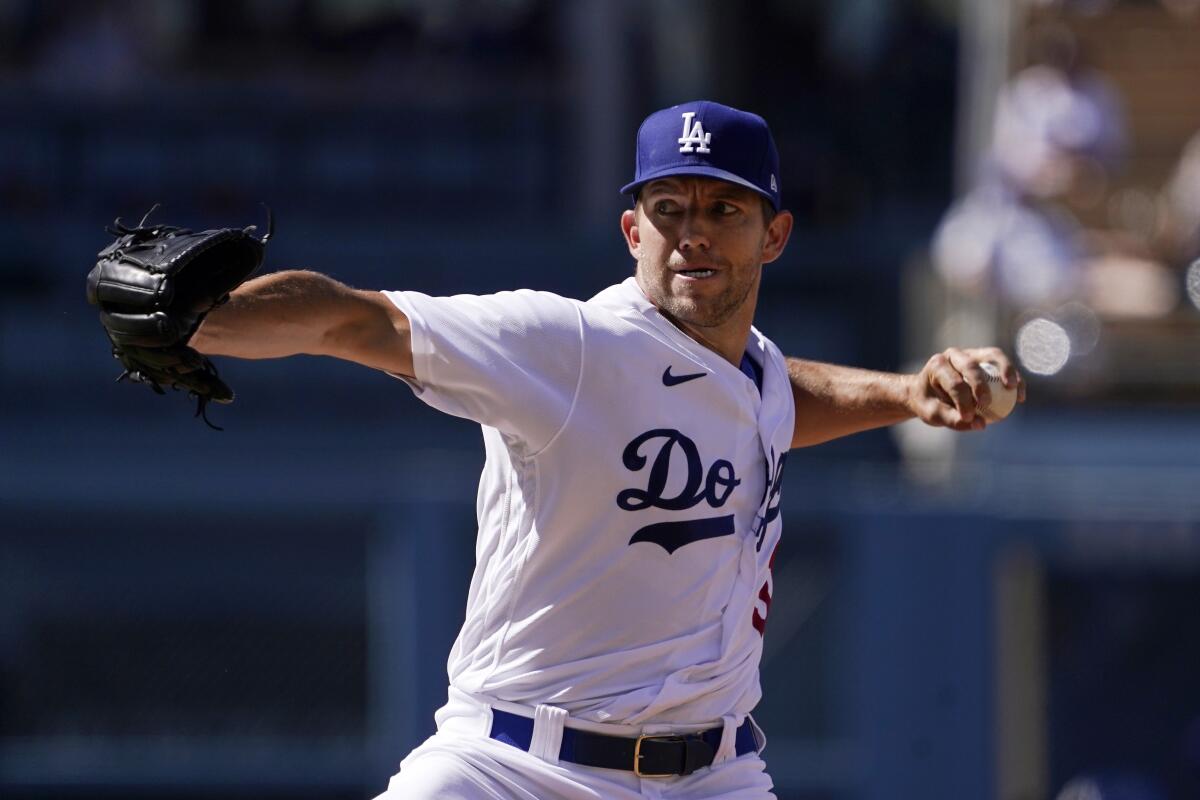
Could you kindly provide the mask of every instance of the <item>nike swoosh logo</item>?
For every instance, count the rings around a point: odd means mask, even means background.
[[[681,375],[672,375],[670,365],[664,371],[662,377],[662,381],[665,386],[672,387],[695,379],[704,377],[707,373],[700,373]]]

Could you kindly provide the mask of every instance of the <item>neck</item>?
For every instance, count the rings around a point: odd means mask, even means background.
[[[659,313],[681,331],[698,343],[714,352],[735,366],[740,366],[750,332],[754,310],[752,301],[744,314],[741,310],[734,317],[718,326],[708,327],[696,326],[674,317],[659,307]]]
[[[656,308],[663,317],[690,338],[710,350],[716,353],[734,366],[740,366],[749,336],[755,312],[758,286],[754,286],[745,300],[732,316],[718,325],[710,326],[698,326],[675,317],[655,302],[642,283],[642,275],[635,272],[635,280],[644,297]]]

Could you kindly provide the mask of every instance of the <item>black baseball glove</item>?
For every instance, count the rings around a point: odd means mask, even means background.
[[[146,225],[154,206],[136,227],[126,227],[119,218],[106,230],[117,239],[98,254],[98,260],[87,279],[87,300],[100,309],[100,320],[112,344],[112,353],[125,369],[118,379],[144,383],[161,395],[166,387],[186,390],[197,402],[196,414],[212,427],[205,413],[207,402],[230,403],[235,396],[208,359],[186,344],[209,311],[228,300],[230,292],[246,280],[260,265],[273,227],[268,210],[268,232],[261,239],[253,236],[254,226],[194,232],[184,228],[164,225]]]

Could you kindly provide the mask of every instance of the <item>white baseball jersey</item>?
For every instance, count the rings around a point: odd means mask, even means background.
[[[783,356],[769,339],[752,329],[746,352],[761,370],[761,391],[745,372],[696,342],[661,316],[631,278],[584,302],[527,290],[484,296],[432,297],[412,292],[385,293],[411,322],[416,394],[430,406],[482,424],[487,457],[479,487],[477,560],[463,626],[447,664],[452,687],[473,695],[526,705],[551,704],[592,722],[693,724],[748,714],[761,697],[757,667],[771,591],[771,559],[782,529],[778,506],[782,467],[794,428],[794,404]]]

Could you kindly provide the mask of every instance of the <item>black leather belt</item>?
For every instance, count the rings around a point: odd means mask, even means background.
[[[564,727],[559,760],[587,766],[631,771],[640,777],[668,777],[688,775],[699,769],[710,766],[721,743],[723,728],[716,727],[702,731],[685,734],[656,734],[633,737],[613,736]],[[491,738],[528,751],[533,737],[533,719],[493,708],[493,720],[489,734]],[[751,723],[748,717],[736,732],[735,751],[738,756],[759,750]]]

